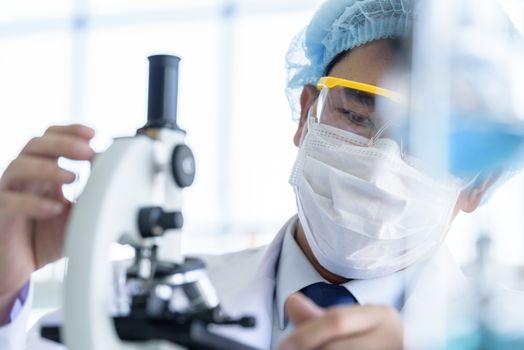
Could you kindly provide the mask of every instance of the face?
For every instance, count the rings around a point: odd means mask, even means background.
[[[384,81],[388,73],[394,67],[395,54],[388,40],[378,40],[353,49],[335,64],[328,73],[328,75],[381,87],[395,89],[384,85]],[[462,191],[457,201],[453,217],[460,211],[471,212],[476,209],[485,193],[498,178],[500,173],[494,174],[484,174],[481,179]],[[308,85],[303,88],[300,102],[301,106],[300,121],[294,137],[294,143],[298,148],[306,124],[309,108],[315,108],[318,92],[315,86]]]
[[[381,87],[388,87],[383,84],[384,78],[394,65],[394,53],[388,40],[379,40],[361,46],[354,49],[335,64],[328,73],[328,75]],[[308,110],[316,102],[317,92],[315,86],[306,86],[302,94],[301,103],[301,116],[298,129],[295,135],[294,140],[295,145],[298,146],[307,117]]]

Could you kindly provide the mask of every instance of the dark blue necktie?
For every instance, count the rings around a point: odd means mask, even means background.
[[[337,305],[344,305],[357,304],[358,302],[354,297],[347,289],[342,286],[338,285],[330,284],[323,282],[318,282],[305,287],[300,290],[303,294],[314,302],[319,306],[325,308]]]

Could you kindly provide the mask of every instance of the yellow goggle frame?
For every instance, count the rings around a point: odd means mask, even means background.
[[[390,90],[372,85],[344,79],[331,76],[326,76],[320,78],[317,84],[317,89],[321,90],[326,87],[331,88],[338,86],[340,86],[368,93],[385,97],[390,99],[395,102],[400,103],[404,103],[404,99],[401,94]]]

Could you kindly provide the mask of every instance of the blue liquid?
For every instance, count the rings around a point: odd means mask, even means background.
[[[498,169],[502,167],[517,168],[524,164],[524,154],[523,150],[524,140],[524,127],[518,124],[510,125],[501,123],[485,118],[475,117],[455,117],[451,119],[449,142],[450,147],[449,168],[451,173],[460,176],[469,176],[477,174],[483,171]]]

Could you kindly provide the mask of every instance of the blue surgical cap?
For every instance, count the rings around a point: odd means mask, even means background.
[[[316,84],[319,78],[324,75],[325,70],[329,64],[338,54],[372,41],[389,38],[401,38],[410,34],[412,28],[413,12],[413,0],[326,0],[314,15],[309,25],[300,32],[292,41],[286,57],[286,66],[288,77],[286,93],[292,109],[294,119],[298,119],[300,110],[299,99],[303,86],[309,84]]]

